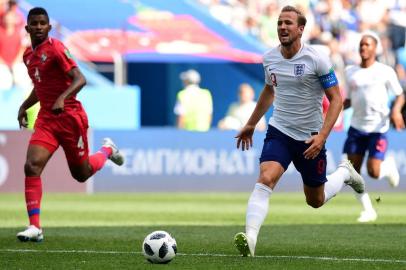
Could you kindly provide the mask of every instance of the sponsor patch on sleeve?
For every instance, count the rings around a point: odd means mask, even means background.
[[[320,76],[319,75],[319,80],[321,84],[324,89],[327,89],[334,86],[338,85],[338,81],[334,71],[332,67],[327,74]]]
[[[72,56],[69,50],[67,49],[65,49],[64,52],[66,56],[68,59],[72,59]]]

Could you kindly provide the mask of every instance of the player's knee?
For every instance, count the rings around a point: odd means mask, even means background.
[[[86,181],[89,177],[88,175],[76,173],[72,173],[72,177],[77,181],[81,183],[86,182]]]
[[[306,199],[307,204],[313,208],[320,208],[324,203],[324,199],[323,201],[320,197],[320,199]]]
[[[81,183],[86,182],[92,174],[92,172],[89,166],[85,165],[84,166],[80,165],[79,166],[75,165],[70,165],[69,167],[72,177],[77,181]]]
[[[33,160],[27,160],[24,166],[24,171],[26,176],[38,176],[41,174],[42,168],[41,164],[39,161]]]
[[[260,174],[258,181],[258,182],[267,186],[273,189],[277,182],[277,179],[273,179],[275,178],[269,176],[269,175],[264,174]]]
[[[373,168],[369,168],[368,166],[368,174],[371,178],[375,178],[375,179],[379,178],[379,170],[372,167]]]

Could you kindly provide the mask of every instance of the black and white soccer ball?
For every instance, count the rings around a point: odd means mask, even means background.
[[[177,247],[176,240],[168,233],[164,231],[154,231],[145,237],[142,246],[143,253],[145,257],[149,262],[154,263],[169,263],[175,256],[177,252]]]

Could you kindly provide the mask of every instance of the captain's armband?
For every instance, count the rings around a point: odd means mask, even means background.
[[[331,87],[338,85],[338,81],[334,71],[332,68],[328,71],[330,72],[326,74],[318,77],[320,82],[322,86],[325,90]]]

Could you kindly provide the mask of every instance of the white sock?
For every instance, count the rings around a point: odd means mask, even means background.
[[[378,179],[380,180],[386,177],[391,175],[391,170],[397,170],[396,164],[394,163],[394,159],[389,157],[388,158],[384,158],[386,159],[382,161],[380,167],[380,172],[379,177]]]
[[[363,193],[361,194],[354,192],[355,196],[361,204],[364,210],[369,212],[370,211],[375,211],[372,205],[372,203],[368,194],[369,193]]]
[[[325,183],[324,190],[325,198],[324,203],[325,203],[336,195],[342,188],[345,180],[349,178],[350,176],[349,171],[346,169],[342,167],[338,167],[336,171],[329,175],[327,175],[327,180],[329,180]]]
[[[248,202],[246,217],[246,232],[247,236],[253,241],[255,246],[260,228],[266,217],[268,212],[269,204],[269,197],[272,193],[272,189],[265,185],[260,183],[256,183],[253,192],[252,192]]]

